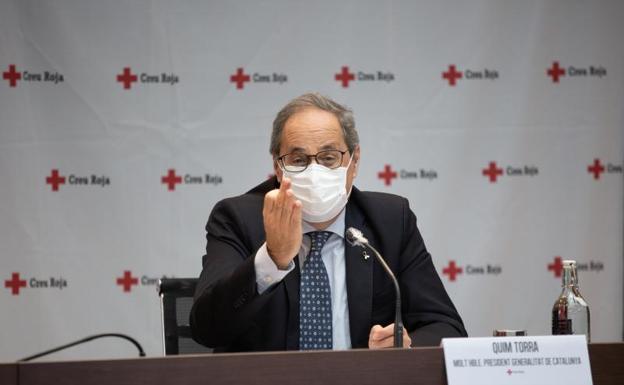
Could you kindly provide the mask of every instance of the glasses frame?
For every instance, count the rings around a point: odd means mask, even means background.
[[[282,169],[289,172],[293,173],[297,173],[305,171],[309,166],[312,162],[311,158],[315,158],[314,159],[317,164],[321,165],[330,169],[336,169],[340,167],[343,163],[344,159],[344,155],[350,151],[347,150],[343,151],[336,149],[331,149],[325,150],[320,151],[313,155],[309,155],[299,151],[295,151],[279,156],[277,160]],[[307,163],[303,169],[295,171],[287,170],[284,162],[284,158],[295,153],[299,153],[307,157]],[[331,168],[323,165],[318,162],[317,155],[331,151],[339,152],[341,154],[340,161],[338,162],[336,167]]]

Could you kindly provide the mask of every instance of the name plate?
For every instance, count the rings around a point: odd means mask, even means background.
[[[592,385],[592,379],[586,337],[581,335],[556,336],[464,338],[447,338],[442,340],[448,385],[477,384],[483,385],[518,384],[540,384]]]

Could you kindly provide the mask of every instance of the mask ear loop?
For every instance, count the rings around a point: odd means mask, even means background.
[[[349,162],[346,167],[348,173],[348,168],[349,168],[352,161],[354,157],[355,153],[356,152],[353,152],[349,160]],[[353,188],[353,183],[352,183],[348,192],[347,193],[347,200],[349,199]],[[355,178],[355,173],[354,176]]]
[[[352,161],[354,157],[355,153],[352,153],[350,159],[349,157],[349,162],[345,167],[348,169],[349,168]]]
[[[278,167],[282,172],[282,178],[283,178],[285,170],[283,166],[281,161],[279,159],[275,159],[274,161],[277,165]],[[277,170],[275,173],[275,176],[279,184],[280,183],[281,185],[281,180],[278,176]]]

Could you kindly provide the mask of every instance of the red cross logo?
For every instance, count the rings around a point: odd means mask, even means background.
[[[385,171],[378,172],[378,178],[384,180],[384,182],[386,186],[390,186],[392,181],[392,179],[397,178],[397,173],[394,171],[392,171],[391,166],[386,164],[384,170]]]
[[[354,74],[349,72],[349,67],[347,66],[343,66],[340,73],[335,74],[335,80],[341,82],[343,88],[348,88],[349,84],[349,82],[354,80],[355,78]]]
[[[600,179],[600,176],[605,170],[604,166],[603,166],[598,158],[597,157],[594,161],[593,165],[589,165],[587,169],[589,173],[594,174],[594,179],[596,180]]]
[[[512,375],[513,371],[510,369],[508,369],[507,372],[508,375]]]
[[[16,66],[12,64],[10,65],[9,66],[9,70],[5,72],[3,72],[3,79],[8,81],[10,87],[16,87],[17,83],[17,80],[21,80],[21,73],[17,72],[16,70]]]
[[[456,66],[454,65],[449,65],[448,71],[442,73],[442,78],[446,80],[448,80],[450,86],[455,86],[456,84],[456,80],[462,78],[462,72],[456,70]]]
[[[138,278],[133,278],[131,272],[126,270],[124,273],[123,277],[117,278],[117,285],[123,286],[123,291],[126,292],[130,292],[131,290],[132,285],[138,285]]]
[[[451,281],[455,281],[457,275],[462,274],[463,270],[462,268],[456,266],[456,264],[454,260],[449,261],[449,266],[443,269],[443,274],[449,276],[449,280]]]
[[[552,67],[548,69],[547,70],[547,76],[549,76],[552,78],[552,82],[555,83],[559,83],[559,78],[565,76],[565,72],[563,68],[559,67],[559,65],[558,61],[554,61]]]
[[[161,177],[161,183],[163,184],[167,184],[168,186],[168,190],[170,191],[174,191],[175,189],[176,184],[182,183],[182,179],[181,176],[176,176],[175,171],[174,169],[169,169],[167,175]]]
[[[132,75],[130,67],[125,67],[123,70],[122,74],[118,74],[117,77],[117,81],[124,84],[123,85],[124,89],[130,89],[133,82],[137,82],[139,80],[138,79],[137,75]]]
[[[5,280],[5,288],[10,288],[12,293],[12,295],[19,295],[19,291],[21,287],[26,287],[26,281],[20,279],[19,274],[14,272],[12,276],[11,280]]]
[[[59,172],[57,169],[53,169],[50,176],[46,177],[46,184],[50,184],[52,187],[52,191],[58,191],[59,189],[59,185],[65,184],[66,180],[65,176],[60,176]]]
[[[498,176],[502,176],[503,172],[502,168],[498,168],[496,164],[496,162],[490,162],[488,168],[482,170],[482,174],[485,176],[489,177],[489,179],[491,183],[495,183],[497,180]]]
[[[244,74],[243,68],[238,68],[236,74],[232,75],[231,74],[230,80],[231,82],[236,83],[236,88],[238,89],[242,89],[244,88],[244,84],[245,82],[249,82],[251,79],[249,75]]]
[[[553,271],[555,277],[561,277],[563,268],[562,259],[560,256],[556,256],[553,263],[552,264],[548,264],[548,271]]]

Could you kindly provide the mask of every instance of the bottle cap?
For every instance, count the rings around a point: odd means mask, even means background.
[[[525,336],[527,335],[527,331],[525,329],[521,330],[507,329],[495,329],[493,333],[494,338],[495,337],[504,336]]]

